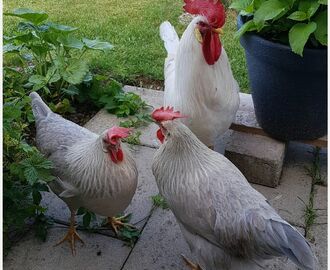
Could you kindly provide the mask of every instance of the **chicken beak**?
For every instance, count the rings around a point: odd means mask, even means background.
[[[214,29],[213,27],[212,31],[220,35],[223,35],[224,33],[224,32],[222,28],[218,28]]]
[[[196,27],[194,31],[195,36],[198,42],[201,43],[203,42],[203,40],[200,30]]]

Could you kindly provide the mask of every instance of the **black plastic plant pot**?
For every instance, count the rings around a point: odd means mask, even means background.
[[[290,47],[269,41],[255,34],[246,33],[241,37],[240,41],[245,50],[248,72],[257,121],[264,131],[274,138],[285,141],[294,140],[311,140],[319,138],[327,133],[327,49],[305,49],[302,57],[292,52]],[[242,17],[238,16],[238,28],[243,24]]]

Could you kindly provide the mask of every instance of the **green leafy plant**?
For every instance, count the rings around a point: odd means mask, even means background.
[[[96,214],[82,207],[80,207],[77,212],[77,215],[80,216],[81,214],[82,218],[82,226],[83,228],[92,230],[96,228],[92,226],[93,222],[97,221],[96,220]]]
[[[118,238],[125,242],[125,244],[131,247],[134,245],[134,244],[138,239],[140,235],[140,231],[136,228],[128,225],[120,227],[118,233]],[[130,221],[132,217],[132,215],[131,213],[126,215],[120,220],[124,223],[128,224]],[[122,217],[122,215],[119,215],[115,217]]]
[[[247,32],[255,32],[267,39],[289,45],[294,53],[303,56],[304,47],[315,48],[327,46],[327,0],[234,0],[230,7],[240,12],[244,18],[245,22],[237,32],[235,37],[239,37]]]
[[[123,141],[123,142],[134,145],[139,145],[141,144],[140,139],[141,133],[142,135],[141,131],[134,131],[132,134],[127,137],[121,140]]]
[[[27,75],[28,79],[25,83],[24,87],[36,91],[42,90],[45,95],[65,104],[57,104],[60,112],[73,110],[69,105],[69,100],[62,101],[63,96],[74,96],[79,94],[79,85],[82,83],[92,79],[86,59],[82,56],[89,50],[96,50],[105,51],[113,47],[110,43],[98,40],[100,39],[75,38],[74,33],[78,28],[47,21],[48,15],[43,11],[36,11],[26,8],[19,8],[10,13],[4,13],[8,16],[13,16],[23,19],[17,24],[16,33],[11,36],[4,37],[4,46],[3,50],[5,54],[15,54],[21,62],[21,73]]]
[[[167,203],[163,197],[159,194],[156,195],[152,196],[151,197],[152,201],[154,206],[157,207],[159,207],[163,209],[169,209],[169,207]]]
[[[8,88],[4,93],[3,116],[3,189],[3,207],[4,211],[3,222],[3,232],[5,252],[6,253],[17,235],[23,233],[30,224],[39,238],[45,240],[47,233],[47,228],[51,225],[51,221],[44,215],[46,209],[40,205],[42,197],[41,192],[48,191],[47,182],[53,179],[51,173],[52,165],[50,161],[46,160],[36,148],[28,144],[26,138],[29,131],[29,122],[33,121],[30,108],[30,98],[20,92],[20,88],[14,89]],[[3,82],[7,86],[16,86],[7,76],[7,81]],[[15,78],[16,74],[14,71],[11,75]]]

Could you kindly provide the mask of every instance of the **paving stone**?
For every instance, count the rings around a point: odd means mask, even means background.
[[[35,237],[33,233],[31,233],[12,248],[9,254],[4,260],[4,269],[11,270],[59,270],[78,270],[82,269],[87,270],[103,269],[116,270],[120,270],[129,253],[131,248],[124,246],[122,242],[116,239],[96,234],[90,234],[79,231],[80,235],[85,242],[84,247],[78,242],[76,246],[77,251],[76,256],[72,256],[68,243],[64,243],[56,247],[52,247],[63,238],[67,230],[62,228],[51,228],[49,232],[46,242],[42,242]]]
[[[271,138],[259,135],[244,133],[236,131],[232,133],[230,142],[226,146],[225,156],[230,160],[238,167],[248,180],[250,182],[264,185],[272,187],[276,187],[279,183],[282,170],[285,152],[285,144]]]
[[[182,235],[179,227],[171,211],[169,210],[156,209],[146,226],[138,242],[134,248],[129,258],[125,264],[124,270],[132,270],[130,269],[141,270],[169,269],[177,270],[188,269],[179,254],[183,254],[193,261],[197,261],[191,254],[189,248]],[[273,270],[277,269],[296,270],[297,268],[293,263],[288,260],[278,259],[267,261],[264,269]],[[304,233],[303,229],[297,228],[303,233]]]
[[[305,166],[309,166],[311,161],[310,154],[307,150],[311,147],[302,147],[302,144],[294,143],[289,145],[286,160],[283,168],[283,172],[280,181],[280,185],[275,188],[271,188],[253,184],[252,186],[264,195],[278,212],[282,218],[283,218],[293,225],[303,227],[305,226],[304,215],[305,205],[308,205],[311,188],[311,179],[306,172]]]
[[[322,224],[324,225],[314,225],[312,226],[310,231],[309,232],[310,241],[312,242],[312,246],[314,253],[316,256],[318,260],[318,265],[317,269],[328,269],[327,266],[327,255],[328,249],[327,245],[328,241],[328,228],[327,224]]]
[[[151,170],[152,160],[156,150],[157,149],[139,146],[133,150],[133,155],[136,162],[139,174],[138,182],[138,186],[135,194],[133,198],[131,203],[125,212],[128,213],[133,213],[132,223],[138,222],[148,216],[152,207],[152,201],[151,196],[158,194],[158,188]],[[138,226],[143,226],[147,220],[143,220],[143,222],[139,223]]]
[[[326,224],[327,222],[327,187],[323,186],[315,185],[314,188],[315,193],[314,196],[314,209],[316,210],[316,214],[317,216],[315,222],[317,224]]]

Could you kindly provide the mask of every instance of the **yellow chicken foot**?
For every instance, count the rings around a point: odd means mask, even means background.
[[[69,242],[73,257],[74,256],[76,255],[75,241],[77,240],[81,241],[82,244],[84,244],[84,242],[79,235],[76,230],[74,224],[75,226],[75,212],[73,211],[72,210],[71,214],[69,230],[68,231],[64,238],[55,245],[54,246],[54,247],[59,245],[66,241],[68,241]]]
[[[203,270],[200,266],[199,264],[196,264],[192,262],[188,259],[182,254],[181,255],[182,257],[188,267],[192,270]]]
[[[123,222],[127,216],[126,214],[125,216],[117,217],[108,217],[108,224],[110,224],[114,232],[115,232],[117,236],[119,228],[126,227],[130,227],[134,229],[136,229],[136,227],[128,223]]]

